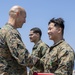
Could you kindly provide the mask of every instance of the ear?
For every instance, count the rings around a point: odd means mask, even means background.
[[[58,31],[59,34],[60,32],[61,34],[62,30],[59,26]]]
[[[38,37],[39,35],[39,33],[35,33],[37,34]]]
[[[38,34],[37,32],[37,37],[40,38],[39,32]]]

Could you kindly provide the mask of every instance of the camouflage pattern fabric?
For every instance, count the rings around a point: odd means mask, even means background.
[[[61,40],[61,41],[54,45],[49,48],[44,56],[45,57],[40,58],[42,59],[37,62],[37,63],[40,67],[40,64],[43,64],[44,68],[44,72],[50,73],[54,73],[56,75],[72,75],[74,63],[74,50],[69,46],[71,45],[67,44],[64,40]]]
[[[34,46],[32,50],[32,55],[36,56],[37,57],[42,58],[45,54],[47,49],[49,48],[48,45],[43,42],[41,41],[43,40],[39,40],[37,44],[35,45]],[[30,70],[29,75],[33,75],[33,72],[45,72],[42,70],[44,70],[42,65],[40,65],[40,67],[38,64],[37,66],[39,66],[38,68],[36,67],[35,68],[35,64]],[[42,69],[41,70],[41,68],[42,68]]]
[[[27,61],[28,59],[27,60],[29,53],[22,41],[21,36],[20,38],[20,33],[10,25],[8,24],[7,24],[2,28],[0,30],[0,75],[27,75],[27,70],[26,66],[28,66],[28,62],[31,63],[31,61]]]

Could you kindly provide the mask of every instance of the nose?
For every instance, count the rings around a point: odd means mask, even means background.
[[[49,34],[50,33],[49,29],[47,33]]]
[[[31,35],[29,33],[29,38],[31,38]]]
[[[24,23],[26,23],[26,19],[25,18]]]
[[[29,37],[30,38],[31,38],[30,34]]]

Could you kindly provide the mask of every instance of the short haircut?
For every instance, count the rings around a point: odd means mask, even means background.
[[[58,19],[53,18],[48,22],[48,26],[51,22],[52,23],[56,24],[53,26],[60,27],[62,28],[62,36],[64,33],[64,20],[61,18],[56,18]]]
[[[40,37],[42,36],[42,32],[40,28],[36,27],[33,28],[29,31],[33,31],[33,33],[39,33]]]

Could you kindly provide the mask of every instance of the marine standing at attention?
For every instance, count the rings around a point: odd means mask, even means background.
[[[34,46],[33,46],[31,55],[41,58],[45,55],[47,49],[49,48],[48,45],[41,40],[42,32],[40,28],[36,27],[35,27],[31,29],[30,32],[29,36],[30,40],[30,41],[34,43]],[[38,68],[34,65],[30,70],[29,73],[29,75],[33,75],[34,72],[44,72],[44,69],[41,64],[40,67],[38,64],[37,66],[39,66]],[[41,69],[41,67],[42,67],[42,68]]]

